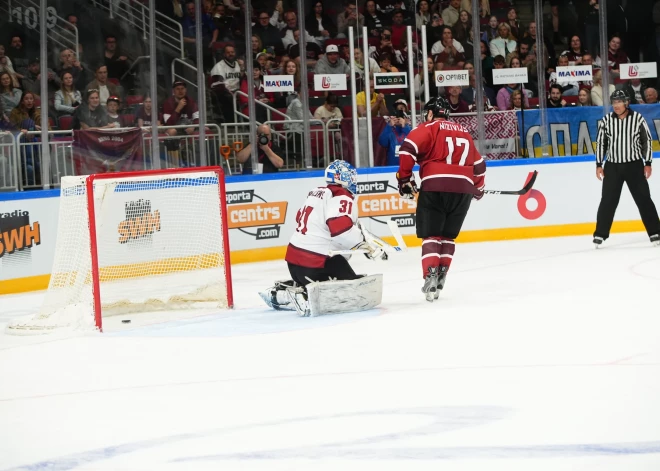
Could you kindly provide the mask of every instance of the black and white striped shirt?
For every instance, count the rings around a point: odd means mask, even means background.
[[[599,121],[596,154],[597,167],[601,167],[606,157],[608,162],[617,163],[626,163],[642,159],[646,165],[651,165],[652,159],[652,142],[650,132],[643,115],[630,109],[627,116],[623,119],[619,119],[615,113],[610,113]]]

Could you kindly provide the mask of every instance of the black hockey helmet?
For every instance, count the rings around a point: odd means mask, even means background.
[[[433,111],[433,118],[441,117],[445,119],[449,117],[450,111],[450,106],[448,101],[445,97],[438,96],[430,99],[423,107],[425,117],[428,111]]]
[[[626,105],[630,102],[630,98],[624,90],[616,90],[611,94],[610,99],[610,103],[612,103],[615,101],[623,101]]]

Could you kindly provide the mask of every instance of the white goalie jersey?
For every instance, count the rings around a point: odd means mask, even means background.
[[[311,268],[323,268],[331,250],[344,250],[351,249],[361,243],[364,239],[362,232],[356,225],[358,218],[357,204],[352,193],[346,189],[338,185],[331,184],[326,187],[319,187],[310,191],[303,206],[299,209],[296,218],[297,225],[295,233],[290,240],[285,259],[288,263]]]

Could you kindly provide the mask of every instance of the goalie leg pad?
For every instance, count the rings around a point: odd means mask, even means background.
[[[307,297],[307,293],[305,288],[290,288],[285,291],[285,293],[288,298],[290,302],[290,306],[297,312],[300,317],[309,317],[310,315],[309,303]]]
[[[382,301],[382,273],[359,278],[354,280],[345,280],[314,282],[307,285],[309,316],[314,317],[323,315],[354,312],[369,310],[379,305]]]

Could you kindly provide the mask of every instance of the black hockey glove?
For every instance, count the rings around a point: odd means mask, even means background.
[[[412,174],[408,177],[400,178],[397,172],[396,176],[398,183],[399,192],[401,197],[405,199],[414,199],[414,195],[419,192],[416,183],[414,179],[414,174]]]

